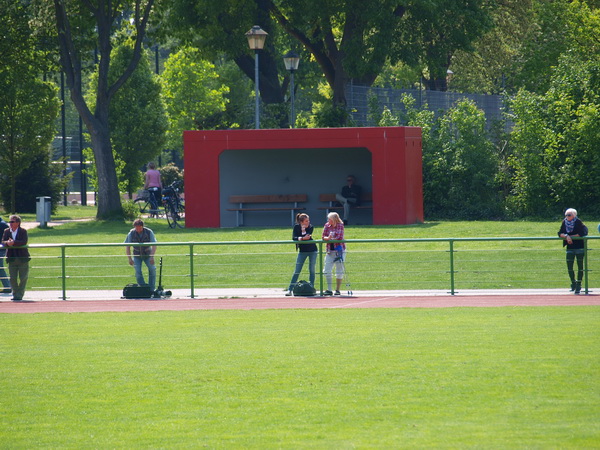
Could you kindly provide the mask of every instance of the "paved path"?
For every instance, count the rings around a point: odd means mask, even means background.
[[[77,222],[87,222],[95,220],[90,218],[85,218],[81,219],[58,220],[48,222],[47,225],[49,227],[54,227],[62,225],[66,223]],[[34,228],[39,227],[40,223],[36,221],[27,222],[23,221],[21,224],[22,227],[29,230]]]

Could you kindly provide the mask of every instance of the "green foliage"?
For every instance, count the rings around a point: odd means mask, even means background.
[[[232,61],[228,61],[221,58],[216,64],[216,70],[221,81],[228,89],[224,96],[226,100],[225,109],[222,114],[216,113],[212,117],[218,117],[220,121],[212,127],[218,129],[245,128],[250,128],[254,120],[253,98],[254,94],[253,91],[254,85],[253,81],[246,77]]]
[[[495,181],[495,177],[498,170],[498,161],[488,134],[485,128],[485,116],[471,100],[461,100],[453,107],[437,117],[431,112],[417,111],[414,107],[414,98],[404,95],[403,99],[406,109],[407,125],[423,127],[423,174],[424,208],[426,217],[465,218],[479,219],[500,217],[501,213],[501,201]]]
[[[495,3],[490,12],[495,26],[474,42],[474,51],[466,50],[460,50],[452,56],[451,67],[454,72],[450,85],[453,91],[477,93],[497,94],[505,90],[512,90],[514,85],[518,85],[515,75],[519,70],[519,63],[524,62],[520,51],[527,40],[527,35],[535,25],[534,20],[535,15],[532,11],[532,0],[506,0]]]
[[[180,171],[178,167],[174,163],[170,163],[164,166],[163,166],[158,169],[161,175],[161,179],[164,186],[168,186],[175,181],[179,181],[183,182],[183,171]]]
[[[513,151],[510,163],[514,170],[513,185],[513,195],[508,206],[518,213],[542,215],[558,209],[573,207],[592,214],[600,211],[600,136],[600,65],[598,61],[583,61],[571,55],[562,58],[550,82],[550,89],[543,95],[536,95],[526,91],[520,92],[510,103],[514,115],[515,127],[511,141]]]
[[[420,62],[426,69],[427,83],[432,90],[446,90],[447,71],[453,54],[459,50],[468,51],[473,51],[473,42],[487,31],[492,28],[493,24],[489,5],[484,2],[473,2],[466,0],[441,0],[420,2],[409,8],[409,23],[403,29],[402,39],[394,43],[403,54],[409,53],[416,51]]]
[[[29,24],[30,16],[26,5],[23,2],[0,0],[0,8],[3,12],[0,28],[0,54],[2,58],[0,70],[0,176],[3,181],[2,197],[5,207],[12,212],[16,211],[18,206],[29,208],[20,193],[17,206],[17,188],[21,193],[33,187],[27,182],[22,186],[17,186],[18,181],[25,171],[41,158],[47,157],[48,150],[54,135],[54,123],[59,111],[59,103],[56,89],[51,83],[42,81],[39,71],[41,67],[38,61],[43,55],[36,47]],[[49,186],[51,180],[46,180]]]
[[[215,70],[215,66],[202,58],[199,51],[190,47],[185,47],[171,55],[165,63],[165,69],[162,75],[163,89],[163,94],[169,118],[169,128],[167,133],[168,147],[182,151],[183,145],[182,135],[184,130],[192,130],[205,128],[204,123],[210,117],[225,110],[226,100],[225,96],[230,89],[221,82]]]
[[[111,101],[109,109],[109,122],[111,130],[111,140],[114,154],[116,159],[117,173],[121,190],[131,194],[144,184],[139,170],[146,162],[156,158],[160,153],[166,141],[167,120],[166,113],[160,94],[161,87],[150,67],[148,53],[143,53],[135,70],[123,86],[116,92]],[[113,83],[128,65],[133,53],[132,42],[128,40],[113,50],[111,57],[112,62],[109,73],[109,82]],[[93,78],[93,85],[97,84],[97,72]]]
[[[124,220],[130,222],[134,220],[139,217],[140,211],[139,205],[135,204],[131,199],[126,201],[122,202],[124,218]]]
[[[51,162],[51,155],[49,151],[44,152],[38,152],[30,156],[29,164],[15,179],[16,183],[14,193],[14,208],[13,212],[26,213],[35,213],[37,197],[47,196],[51,198],[52,211],[56,211],[57,206],[62,202],[62,197],[72,175],[63,176],[64,165],[61,161]],[[10,205],[13,193],[10,183],[2,183],[0,190],[0,195],[4,205]]]
[[[337,105],[328,102],[326,103],[313,103],[313,115],[310,122],[310,128],[328,128],[352,126],[351,117],[345,107]]]

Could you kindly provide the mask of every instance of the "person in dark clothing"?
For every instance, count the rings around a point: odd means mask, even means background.
[[[12,292],[10,286],[9,279],[4,267],[4,262],[6,254],[6,248],[2,247],[0,249],[0,280],[2,284],[3,288],[0,293],[4,293],[8,294]],[[9,226],[0,216],[0,234],[3,234],[5,229],[9,228]]]
[[[343,216],[343,224],[347,226],[350,213],[351,206],[359,206],[362,192],[362,187],[355,183],[356,179],[353,175],[348,175],[347,180],[347,185],[343,186],[340,194],[336,194],[336,198],[338,202],[342,205],[344,209]]]
[[[314,288],[315,278],[315,271],[318,252],[316,244],[312,243],[306,243],[304,244],[297,244],[298,254],[296,260],[296,264],[294,273],[292,277],[287,291],[286,296],[292,295],[292,290],[298,279],[303,267],[305,261],[308,257],[309,263],[309,282]],[[310,219],[308,215],[304,213],[299,213],[296,217],[296,223],[293,229],[292,239],[298,242],[303,241],[312,240],[313,227],[310,223]]]
[[[584,241],[580,239],[571,239],[574,237],[585,237],[588,233],[588,229],[584,224],[577,216],[577,210],[570,208],[565,211],[565,217],[558,232],[558,236],[564,239],[563,246],[566,246],[566,260],[568,273],[571,283],[571,289],[575,294],[579,294],[581,290],[581,284],[583,276],[583,265],[585,249],[584,248]],[[575,276],[574,267],[575,258],[577,261],[577,277]]]
[[[10,282],[13,292],[13,301],[19,301],[23,299],[24,294],[29,273],[29,268],[30,254],[26,246],[28,242],[27,230],[21,227],[21,218],[17,215],[11,215],[9,221],[9,228],[4,230],[2,238],[2,245],[7,248],[6,260],[9,267]]]

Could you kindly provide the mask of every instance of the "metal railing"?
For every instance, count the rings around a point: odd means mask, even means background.
[[[564,287],[566,275],[564,252],[558,245],[562,239],[555,237],[501,237],[487,238],[462,238],[374,239],[344,240],[348,247],[346,271],[354,290],[358,287],[371,290],[399,289],[404,290],[443,289],[453,295],[460,289],[497,289],[523,287]],[[167,261],[168,270],[165,276],[167,289],[189,289],[190,297],[195,298],[197,288],[240,287],[286,287],[294,270],[296,241],[274,241],[162,242],[150,244],[158,246],[156,258],[163,256]],[[33,244],[29,246],[32,254],[30,290],[61,290],[61,299],[66,300],[68,290],[82,289],[95,290],[120,289],[134,278],[123,248],[131,244],[117,243],[102,243],[66,244]],[[584,237],[585,252],[582,291],[587,294],[592,283],[600,285],[600,272],[594,272],[590,265],[595,249],[589,244],[600,236]],[[318,247],[317,287],[323,292],[323,258],[326,241],[313,241]],[[89,252],[90,248],[99,248],[99,252]]]

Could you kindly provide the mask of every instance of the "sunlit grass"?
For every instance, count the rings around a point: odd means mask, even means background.
[[[0,440],[6,448],[365,448],[595,448],[600,440],[599,378],[600,318],[598,307],[490,308],[239,311],[211,311],[10,315],[0,313],[0,424]]]

